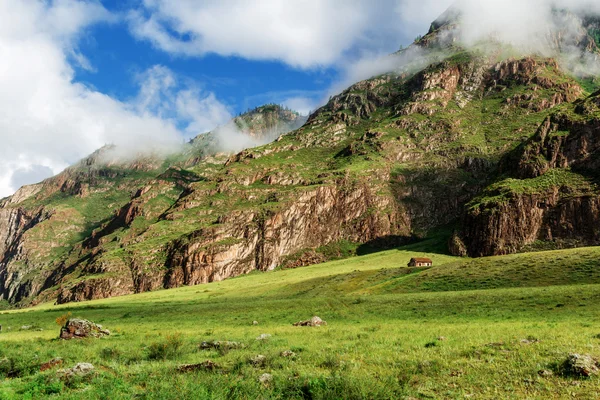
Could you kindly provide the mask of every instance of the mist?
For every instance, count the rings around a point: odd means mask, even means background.
[[[459,42],[468,48],[473,47],[481,49],[483,44],[491,40],[510,46],[518,57],[533,54],[548,57],[556,57],[563,68],[579,76],[596,75],[600,72],[597,55],[585,51],[579,44],[587,37],[587,32],[581,22],[582,17],[600,15],[600,3],[586,0],[508,0],[483,2],[476,0],[460,0],[452,6],[452,10],[458,10],[460,17],[460,26],[456,32]]]

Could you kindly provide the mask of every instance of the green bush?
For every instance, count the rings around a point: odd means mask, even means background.
[[[173,358],[180,354],[181,348],[183,345],[183,341],[181,333],[175,333],[171,335],[167,335],[164,341],[152,343],[148,348],[148,359],[153,360],[164,360]]]

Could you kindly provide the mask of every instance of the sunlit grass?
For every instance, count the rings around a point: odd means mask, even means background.
[[[394,250],[298,269],[254,274],[211,284],[60,306],[47,304],[31,309],[1,313],[0,374],[7,375],[11,361],[14,376],[0,382],[0,398],[43,398],[53,394],[62,398],[269,398],[479,398],[566,398],[571,392],[580,398],[594,398],[600,383],[597,378],[578,381],[558,375],[543,379],[537,372],[542,369],[554,370],[570,351],[600,355],[600,282],[595,282],[597,248],[591,248],[471,260],[407,250]],[[54,321],[66,312],[101,323],[114,333],[108,338],[78,341],[57,341],[59,327]],[[56,370],[39,372],[40,363],[62,356],[66,368],[81,362],[90,362],[97,367],[92,376],[65,384],[56,377]],[[180,364],[201,362],[210,358],[220,366],[216,372],[178,373],[176,369]],[[197,346],[205,340],[229,340],[244,343],[244,349],[200,351]],[[179,333],[182,343],[178,351],[156,360],[155,349]],[[430,256],[434,262],[433,269],[409,271],[405,264],[414,256]],[[293,323],[317,314],[329,323],[321,328],[293,327]],[[472,290],[486,278],[496,282],[495,290]],[[258,354],[266,355],[267,361],[263,367],[252,366],[249,360]],[[265,386],[257,381],[264,372],[274,375],[272,384]],[[268,341],[255,340],[263,332],[273,335]],[[279,354],[292,349],[296,357],[284,358]],[[527,337],[541,340],[532,344],[520,343]],[[591,284],[586,284],[587,270],[592,271]],[[22,325],[31,325],[30,330],[19,330]],[[579,270],[583,275],[568,281]]]

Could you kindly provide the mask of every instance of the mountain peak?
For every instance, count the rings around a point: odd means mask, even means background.
[[[306,117],[295,111],[280,105],[271,103],[250,110],[234,118],[232,122],[243,132],[253,137],[258,138],[268,137],[272,140],[281,134],[298,128],[304,124]]]

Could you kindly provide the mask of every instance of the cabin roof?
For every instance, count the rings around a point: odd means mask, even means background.
[[[411,261],[425,263],[432,263],[432,260],[429,258],[412,258]]]

